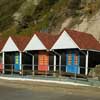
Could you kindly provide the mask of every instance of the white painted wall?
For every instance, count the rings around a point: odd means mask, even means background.
[[[79,48],[77,45],[68,34],[66,31],[63,31],[63,32],[56,42],[51,49],[66,49],[75,48]]]
[[[5,52],[18,51],[19,51],[19,50],[14,42],[11,37],[9,37],[2,50],[0,51]]]
[[[35,34],[30,41],[24,50],[24,51],[37,50],[46,50],[47,49],[37,36],[36,34]]]

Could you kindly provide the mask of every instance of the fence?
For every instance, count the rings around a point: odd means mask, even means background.
[[[24,76],[25,75],[33,75],[31,76],[39,75],[50,76],[57,77],[61,76],[59,77],[63,76],[61,77],[67,77],[75,79],[85,79],[87,80],[89,78],[98,78],[96,79],[100,80],[100,75],[96,75],[95,70],[94,72],[94,68],[90,68],[89,66],[88,71],[88,75],[85,75],[85,67],[81,67],[77,66],[78,67],[73,67],[73,72],[69,71],[67,71],[67,65],[60,65],[62,66],[56,65],[48,65],[50,66],[46,65],[36,65],[32,66],[31,64],[23,64],[20,66],[18,67],[20,68],[15,68],[15,65],[17,64],[5,64],[4,67],[4,69],[0,70],[1,74],[4,70],[4,74],[12,74],[10,75],[16,74]],[[48,70],[42,69],[44,70],[39,70],[38,67],[41,66],[48,66]]]

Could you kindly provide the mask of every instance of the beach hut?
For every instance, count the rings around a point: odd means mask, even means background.
[[[21,72],[22,68],[22,56],[23,52],[22,54],[24,47],[25,49],[25,47],[29,40],[29,37],[25,36],[10,36],[6,42],[4,46],[1,51],[2,53],[3,51],[3,56],[4,68],[5,70],[3,71],[8,72],[19,72],[17,73]]]
[[[34,34],[30,41],[27,45],[25,49],[23,50],[26,52],[31,54],[32,55],[33,69],[33,73],[34,71],[34,70],[40,72],[46,72],[51,70],[52,72],[53,68],[53,58],[54,58],[52,53],[50,52],[49,51],[52,46],[56,40],[57,38],[57,36],[54,36],[47,33],[42,33],[38,32]]]
[[[59,37],[52,47],[51,50],[57,52],[61,57],[61,59],[59,61],[61,65],[60,68],[61,66],[60,70],[65,72],[71,73],[82,74],[88,75],[89,72],[91,68],[97,64],[100,64],[100,58],[99,60],[100,54],[100,45],[98,41],[91,35],[87,33],[76,31],[72,30],[64,29],[61,33]]]

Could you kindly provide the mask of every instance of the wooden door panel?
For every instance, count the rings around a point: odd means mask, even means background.
[[[48,71],[49,58],[49,57],[48,53],[44,52],[39,52],[39,53],[38,57],[39,55],[38,60],[38,70],[41,71]]]

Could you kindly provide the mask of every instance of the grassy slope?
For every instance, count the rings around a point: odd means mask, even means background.
[[[0,31],[7,29],[11,24],[12,24],[13,20],[12,16],[14,12],[18,10],[19,6],[23,3],[24,0],[12,0],[14,1],[10,0],[0,0]]]
[[[50,0],[46,1],[48,0],[43,0],[35,7],[34,7],[31,5],[28,9],[26,6],[25,10],[25,12],[22,8],[25,6],[21,4],[24,2],[25,4],[25,0],[13,0],[13,2],[10,1],[12,0],[1,0],[0,3],[0,11],[1,9],[0,16],[0,27],[1,31],[3,28],[3,36],[6,37],[7,37],[12,34],[18,34],[20,35],[25,34],[29,35],[35,31],[45,31],[49,30],[50,31],[60,29],[61,26],[60,26],[65,19],[69,17],[72,16],[72,15],[69,16],[68,13],[69,10],[67,9],[71,4],[71,8],[72,6],[76,7],[73,2],[73,6],[71,3],[70,5],[70,1],[73,1],[71,0]],[[25,17],[30,17],[30,21],[28,23],[25,19],[24,22],[27,22],[27,27],[23,28],[24,27],[18,28],[19,27],[13,24],[13,20],[12,16],[16,11],[20,11],[19,7],[20,9],[21,7],[22,13]],[[99,4],[99,0],[97,0],[97,4]],[[77,19],[79,20],[79,16]],[[76,20],[75,23],[78,21],[75,19]],[[74,25],[69,25],[72,26]]]
[[[28,15],[32,18],[31,22],[29,22],[27,27],[25,28],[21,28],[21,29],[18,33],[16,25],[9,25],[11,26],[7,29],[6,27],[6,30],[3,31],[3,36],[6,37],[7,37],[12,34],[27,34],[29,35],[35,31],[41,31],[52,30],[52,27],[56,27],[54,26],[59,22],[57,21],[62,21],[62,18],[64,21],[62,14],[63,11],[67,6],[69,0],[54,0],[56,1],[52,0],[42,0],[39,5],[38,5],[33,9],[35,9],[33,12],[31,8],[31,15],[30,12],[29,14],[30,10],[26,10],[28,11],[24,12],[24,15],[28,16]],[[36,21],[38,22],[34,24],[34,21]],[[11,17],[10,20],[12,20]],[[22,6],[21,9],[22,11]],[[12,14],[15,12],[11,13]]]

